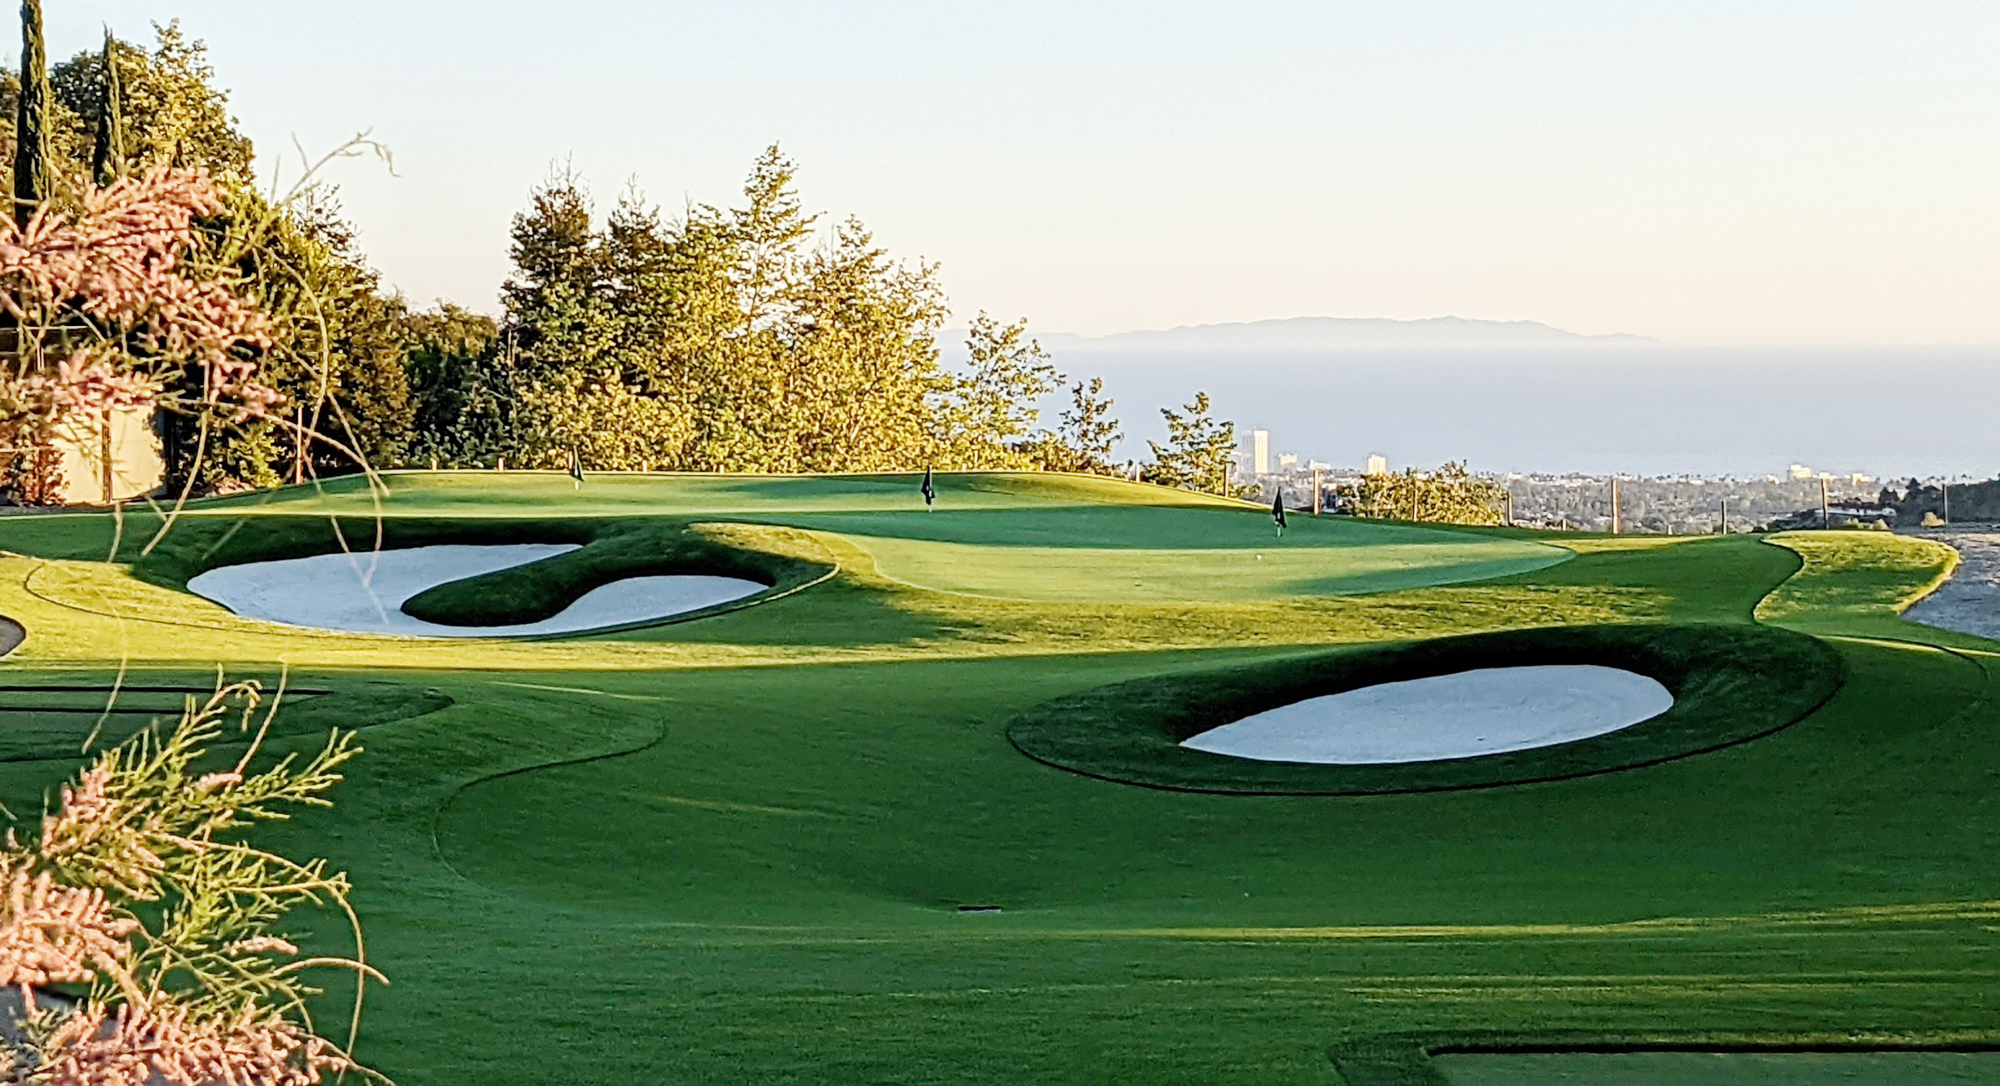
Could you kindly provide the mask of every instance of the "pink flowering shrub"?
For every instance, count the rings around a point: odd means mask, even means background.
[[[299,958],[300,948],[269,929],[295,904],[330,902],[346,910],[347,880],[318,862],[297,864],[243,843],[239,830],[283,815],[286,806],[327,804],[321,793],[340,779],[337,768],[359,750],[338,733],[318,755],[300,764],[288,757],[262,772],[252,769],[271,718],[253,727],[259,690],[247,682],[223,688],[203,705],[191,701],[180,724],[164,738],[146,733],[103,753],[68,786],[31,845],[8,833],[0,855],[0,986],[18,991],[22,1005],[11,1031],[22,1040],[0,1046],[0,1083],[42,1086],[263,1086],[309,1086],[350,1070],[379,1080],[338,1046],[314,1033],[304,1012],[306,966],[332,966],[375,977],[363,962],[344,958]],[[248,746],[232,767],[200,772],[239,706]],[[87,987],[88,994],[74,1004],[41,996],[50,985]]]
[[[196,219],[224,211],[224,195],[205,171],[162,167],[85,193],[75,208],[45,202],[24,227],[0,217],[0,308],[13,322],[0,343],[9,362],[0,372],[0,425],[27,439],[42,439],[69,426],[92,425],[113,410],[150,405],[226,407],[240,420],[263,414],[281,398],[258,379],[259,359],[273,346],[269,321],[226,269],[196,264]],[[181,376],[192,369],[199,387],[182,388]]]

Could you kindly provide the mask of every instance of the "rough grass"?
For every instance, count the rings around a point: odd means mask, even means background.
[[[1847,679],[1824,708],[1767,738],[1659,765],[1566,781],[1434,794],[1320,797],[1198,795],[1101,782],[1029,761],[1006,742],[1006,723],[1038,705],[1089,690],[1356,646],[1537,626],[1608,623],[1748,624],[1757,602],[1801,567],[1799,554],[1746,537],[1648,545],[1547,536],[1577,557],[1503,578],[1357,596],[1297,597],[1295,572],[1233,599],[1141,599],[1108,582],[1101,598],[1004,599],[949,592],[883,574],[870,547],[892,538],[919,547],[974,509],[991,532],[1032,533],[1053,508],[1080,507],[1101,530],[1090,549],[1139,553],[1204,516],[1220,537],[1270,538],[1264,512],[1109,481],[945,476],[938,513],[923,512],[912,478],[611,480],[472,474],[392,477],[387,517],[580,523],[653,517],[807,537],[841,570],[834,580],[777,601],[685,625],[561,642],[452,644],[310,633],[244,621],[110,564],[104,517],[7,517],[1,532],[0,610],[29,626],[5,681],[40,682],[130,656],[185,672],[291,663],[301,684],[356,673],[442,692],[451,707],[373,727],[336,808],[270,828],[275,845],[328,856],[354,876],[372,956],[395,982],[371,995],[362,1055],[405,1083],[1337,1083],[1329,1048],[1385,1036],[1846,1035],[1956,1044],[2000,1034],[1991,988],[2000,971],[2000,805],[1989,643],[1944,639],[1894,619],[1893,603],[1929,576],[1886,550],[1797,585],[1785,620],[1839,652]],[[344,485],[202,506],[174,532],[211,517],[259,535],[290,514],[368,516],[371,499]],[[56,765],[0,764],[0,800],[32,815]],[[1367,546],[1326,546],[1318,576],[1337,577]],[[1054,572],[1069,593],[1103,569],[1095,558]],[[1184,546],[1189,577],[1220,556]],[[1880,582],[1868,601],[1846,592],[1849,576]],[[959,915],[963,903],[1002,905],[999,914]],[[993,564],[1032,548],[996,542]],[[1521,533],[1465,533],[1517,545]]]

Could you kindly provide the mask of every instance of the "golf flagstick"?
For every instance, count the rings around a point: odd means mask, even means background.
[[[933,484],[933,477],[932,468],[926,467],[920,490],[925,502],[927,512],[932,510],[935,498],[935,490]]]
[[[1281,540],[1284,529],[1287,525],[1285,508],[1283,504],[1282,489],[1279,487],[1274,498],[1271,511],[1277,530],[1277,537]]]
[[[584,476],[579,453],[573,446],[570,450],[568,473],[573,480],[573,489],[579,489]]]

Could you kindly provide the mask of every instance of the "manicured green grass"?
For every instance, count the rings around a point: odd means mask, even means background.
[[[567,641],[461,643],[311,633],[247,620],[106,563],[114,532],[103,516],[6,517],[1,534],[0,610],[30,629],[0,682],[102,675],[122,657],[142,676],[288,665],[302,687],[358,675],[452,698],[448,709],[374,725],[336,807],[271,829],[274,844],[328,856],[353,874],[373,960],[395,983],[372,994],[361,1054],[404,1083],[1337,1083],[1329,1048],[1380,1037],[1621,1035],[1684,1043],[1853,1037],[1962,1044],[1998,1040],[2000,765],[1992,645],[1898,622],[1893,606],[1937,574],[1935,556],[1880,535],[1633,541],[1294,520],[1281,550],[1264,511],[1151,488],[1063,477],[943,476],[938,512],[924,512],[912,478],[593,477],[469,474],[392,476],[381,514],[419,536],[453,518],[593,533],[610,523],[702,531],[735,547],[836,566],[834,578],[782,599],[694,622]],[[1337,797],[1198,795],[1101,781],[1030,761],[1007,742],[1008,723],[1057,698],[1338,649],[1535,627],[1677,623],[1750,629],[1759,600],[1785,584],[1763,621],[1808,633],[1840,657],[1841,689],[1798,724],[1715,752],[1579,779],[1442,793]],[[186,570],[376,508],[359,486],[204,504],[169,534],[155,571]],[[0,800],[30,814],[65,761],[0,763]],[[150,533],[131,517],[124,557]]]
[[[1454,1086],[1539,1086],[1546,1083],[1588,1083],[1592,1086],[1683,1086],[1690,1083],[1718,1086],[1954,1086],[2000,1081],[2000,1053],[1917,1052],[1897,1053],[1637,1053],[1449,1056],[1441,1060]]]

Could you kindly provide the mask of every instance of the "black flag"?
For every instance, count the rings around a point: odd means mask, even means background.
[[[921,492],[928,510],[933,506],[935,498],[935,490],[933,484],[932,470],[927,467],[921,485]]]
[[[1279,489],[1272,503],[1271,512],[1275,522],[1280,536],[1287,525],[1286,514],[1281,489]]]
[[[570,451],[568,473],[574,481],[573,488],[579,488],[584,476],[580,455],[573,446]]]

